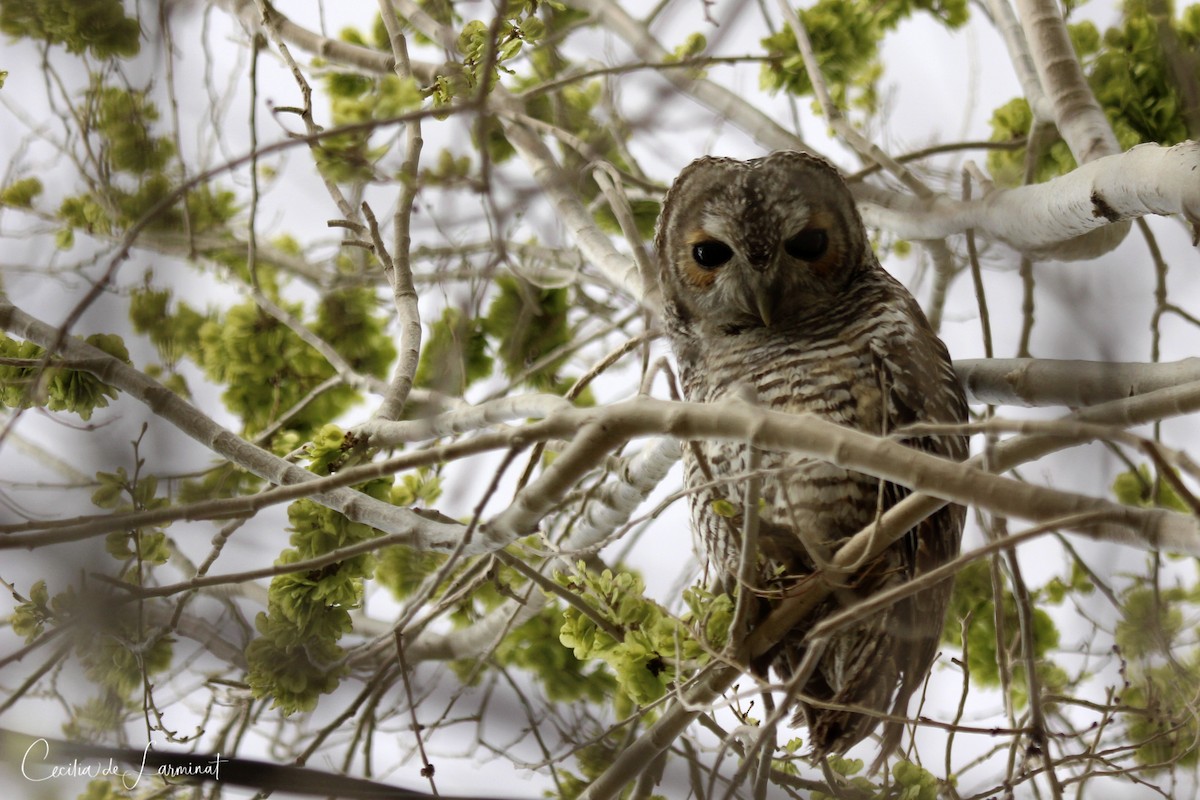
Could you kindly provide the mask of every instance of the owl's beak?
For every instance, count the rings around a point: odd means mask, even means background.
[[[754,301],[758,316],[766,327],[771,326],[774,305],[776,299],[770,289],[764,284],[760,284],[755,287],[754,296]]]

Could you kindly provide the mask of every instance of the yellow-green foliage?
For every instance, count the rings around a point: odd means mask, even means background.
[[[496,280],[499,291],[489,307],[483,326],[485,333],[494,340],[506,375],[511,378],[524,374],[534,363],[571,341],[571,331],[568,325],[569,294],[567,289],[541,289],[520,278],[502,276]],[[540,390],[563,392],[566,388],[557,371],[567,361],[565,355],[553,359],[526,375],[524,382]]]
[[[949,28],[960,28],[968,19],[966,0],[933,0],[929,2],[854,0],[819,0],[810,7],[797,9],[807,31],[824,79],[836,103],[842,107],[854,104],[872,111],[877,105],[876,83],[883,70],[878,59],[879,47],[885,35],[916,11],[927,11]],[[771,91],[785,90],[794,95],[812,95],[813,88],[803,62],[794,33],[789,25],[762,41],[768,59],[763,67],[760,80],[762,87]]]
[[[44,349],[31,342],[14,340],[0,334],[0,358],[18,360],[20,364],[0,364],[0,407],[19,408],[44,407],[52,411],[64,410],[76,414],[85,421],[90,419],[95,409],[107,407],[109,400],[117,397],[118,391],[87,372],[55,366],[53,358],[46,369],[40,370],[39,365],[45,353]],[[95,334],[86,338],[86,342],[128,364],[129,355],[121,337],[110,334]]]
[[[1194,767],[1200,759],[1200,706],[1194,689],[1200,684],[1200,648],[1195,647],[1193,633],[1200,589],[1175,587],[1154,587],[1138,581],[1120,594],[1122,617],[1118,623],[1114,639],[1124,664],[1127,683],[1119,698],[1113,698],[1125,710],[1123,717],[1132,742],[1138,745],[1135,753],[1139,764]]]
[[[13,208],[32,208],[34,200],[43,192],[43,184],[36,176],[14,181],[0,190],[0,206],[5,206]]]
[[[997,642],[995,604],[989,568],[986,561],[975,561],[965,567],[957,576],[943,636],[944,641],[951,644],[961,644],[964,621],[969,620],[966,631],[968,663],[972,682],[982,686],[998,686],[1001,682]],[[1059,633],[1050,615],[1036,606],[1031,609],[1034,639],[1034,656],[1042,683],[1060,685],[1065,681],[1065,674],[1047,658],[1047,654],[1059,644]],[[1004,646],[1010,654],[1019,653],[1020,629],[1015,599],[1010,591],[1003,589],[1002,621],[1004,633]],[[1022,680],[1017,679],[1012,682],[1013,701],[1019,705],[1024,704],[1026,688]],[[1024,668],[1022,658],[1010,658],[1014,675],[1018,677]]]
[[[662,204],[655,200],[641,199],[630,200],[630,207],[638,232],[644,240],[653,238],[656,223]],[[623,233],[615,214],[606,203],[596,213],[596,219],[601,229],[611,234],[618,235]]]
[[[135,480],[128,475],[124,467],[118,467],[116,473],[99,472],[95,475],[100,486],[92,493],[92,501],[97,507],[116,512],[132,512],[152,510],[165,507],[168,503],[167,498],[157,496],[158,481],[154,475],[144,475]],[[150,526],[113,531],[106,536],[106,551],[116,559],[129,562],[126,578],[132,581],[144,565],[165,564],[171,555],[165,532],[161,528]]]
[[[1134,754],[1141,765],[1160,765],[1168,769],[1176,767],[1193,768],[1200,762],[1200,706],[1197,702],[1196,687],[1200,685],[1200,651],[1193,648],[1186,657],[1176,657],[1166,662],[1134,669],[1128,677],[1129,684],[1114,701],[1131,710],[1122,714],[1131,742],[1139,744]]]
[[[559,638],[563,645],[572,649],[577,660],[602,659],[612,671],[623,694],[636,704],[644,705],[661,697],[669,684],[695,666],[707,661],[712,651],[721,649],[728,634],[733,610],[732,599],[725,595],[714,596],[695,587],[684,593],[690,612],[680,620],[644,595],[644,583],[635,573],[605,570],[599,574],[589,573],[581,563],[572,575],[557,575],[557,580],[621,633],[619,638],[572,604],[565,607]]]
[[[1149,467],[1143,464],[1138,467],[1136,471],[1127,471],[1117,476],[1112,487],[1116,498],[1121,504],[1144,508],[1160,508],[1187,513],[1192,511],[1167,480],[1153,476]]]
[[[440,319],[429,324],[429,333],[424,342],[414,382],[417,387],[433,389],[454,396],[461,396],[469,385],[492,374],[493,360],[487,353],[487,342],[482,320],[476,317],[463,315],[459,310],[447,306]]]
[[[63,46],[69,52],[78,54],[88,51],[96,58],[131,57],[139,52],[140,27],[135,19],[125,16],[122,0],[1,0],[0,5],[0,31],[11,37],[23,37]]]
[[[1170,145],[1200,134],[1200,121],[1186,119],[1183,81],[1194,81],[1200,66],[1200,4],[1189,5],[1177,18],[1170,3],[1164,4],[1169,15],[1151,14],[1149,2],[1129,0],[1123,4],[1120,23],[1100,33],[1093,23],[1086,21],[1068,26],[1072,42],[1083,64],[1090,87],[1111,124],[1120,146],[1125,149],[1144,141]],[[1029,135],[1032,116],[1025,99],[1015,99],[995,110],[991,121],[993,141],[1010,141]],[[1034,182],[1044,181],[1072,170],[1076,163],[1062,139],[1053,136],[1038,154],[1033,176]],[[1025,172],[1026,148],[992,151],[987,158],[994,179],[1003,186],[1019,185]]]
[[[935,775],[919,765],[906,760],[898,761],[892,765],[892,780],[885,786],[876,784],[868,777],[859,775],[864,765],[862,760],[833,756],[828,758],[828,765],[834,772],[846,778],[846,784],[856,790],[855,797],[871,798],[875,800],[938,800],[942,783]],[[811,800],[835,800],[834,796],[815,790],[811,795]]]
[[[315,708],[320,695],[335,690],[345,670],[339,639],[353,628],[348,612],[362,603],[363,579],[374,571],[374,557],[367,552],[316,568],[279,575],[270,582],[267,613],[259,612],[254,623],[259,634],[245,649],[248,667],[247,682],[257,697],[272,697],[272,705],[287,714]],[[350,521],[339,513],[304,498],[288,507],[292,548],[283,552],[276,564],[285,565],[315,558],[377,536],[378,532],[368,526]],[[391,481],[379,479],[357,487],[367,495],[385,501],[390,497]]]
[[[333,375],[333,367],[289,327],[264,312],[251,300],[205,319],[198,329],[190,355],[202,367],[209,378],[228,387],[222,396],[227,408],[241,418],[248,433],[262,430],[308,395],[312,389]],[[386,334],[384,318],[376,314],[373,292],[362,288],[329,293],[320,300],[312,326],[313,332],[332,345],[356,370],[378,377],[383,377],[395,355],[395,346]],[[288,427],[307,436],[326,421],[335,417],[357,400],[358,394],[346,386],[336,386],[316,397],[289,419]],[[303,320],[305,310],[298,304],[287,304],[288,312]],[[181,320],[189,328],[195,321],[194,314]]]
[[[143,92],[93,84],[87,95],[88,115],[94,130],[104,144],[104,155],[115,170],[136,174],[162,171],[175,152],[170,138],[153,136],[152,128],[159,118],[158,109]]]
[[[167,669],[171,665],[173,639],[160,630],[152,633],[153,639],[147,640],[134,605],[120,605],[115,599],[92,594],[82,595],[72,586],[54,596],[50,595],[45,580],[39,580],[31,587],[28,600],[18,604],[9,619],[13,631],[30,643],[44,634],[47,626],[62,627],[70,632],[72,645],[91,682],[112,696],[118,706],[142,689],[144,678]]]

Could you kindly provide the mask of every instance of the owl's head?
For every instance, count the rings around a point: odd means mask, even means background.
[[[850,192],[835,168],[821,158],[797,152],[782,151],[748,161],[709,157],[694,161],[681,172],[666,196],[655,239],[665,309],[672,325],[699,333],[728,334],[759,327],[785,326],[828,306],[872,260],[862,223]]]

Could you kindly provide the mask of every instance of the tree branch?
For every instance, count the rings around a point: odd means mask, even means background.
[[[1193,357],[1170,363],[1129,363],[1042,359],[996,359],[956,360],[953,365],[972,402],[991,405],[1083,407],[1125,398],[1200,380],[1200,358]]]
[[[1045,183],[1010,189],[994,189],[979,200],[957,201],[939,195],[929,202],[863,184],[853,186],[865,222],[908,239],[938,239],[973,228],[979,233],[997,239],[1028,255],[1066,260],[1095,258],[1109,248],[1076,238],[1113,222],[1154,214],[1163,215],[1181,214],[1198,231],[1200,224],[1200,143],[1189,141],[1168,147],[1145,143],[1120,154],[1101,158]],[[1065,249],[1059,245],[1069,239],[1076,243]]]
[[[85,360],[91,365],[85,370],[143,403],[160,417],[193,439],[237,466],[274,484],[283,486],[319,480],[318,476],[248,442],[220,425],[182,398],[147,376],[106,353],[71,336],[61,337],[57,329],[31,317],[0,297],[0,327],[48,349],[62,339],[61,352],[66,358]],[[350,519],[390,533],[403,533],[412,537],[412,546],[447,551],[453,548],[466,528],[460,524],[426,519],[407,509],[390,505],[348,488],[338,488],[312,495],[313,500],[343,513]]]

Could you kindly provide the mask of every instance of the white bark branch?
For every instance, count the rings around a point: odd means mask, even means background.
[[[955,369],[972,402],[993,405],[1082,407],[1135,396],[1153,391],[1200,380],[1200,358],[1193,357],[1170,363],[1127,363],[1040,359],[998,359],[958,360],[954,362]]]
[[[519,122],[502,119],[505,136],[530,167],[535,178],[558,210],[562,224],[566,227],[585,258],[604,274],[613,284],[637,299],[644,299],[641,276],[636,262],[632,257],[621,254],[614,246],[610,237],[601,230],[569,181],[550,150],[537,134]]]
[[[338,64],[368,73],[381,74],[391,72],[395,67],[395,57],[374,49],[327,37],[299,25],[271,6],[268,11],[268,23],[275,27],[282,41],[300,50]],[[214,0],[216,5],[238,20],[248,31],[265,35],[262,16],[258,10],[256,0]],[[431,80],[435,73],[435,65],[413,61],[412,70],[425,81]]]
[[[1147,144],[1085,164],[1068,174],[1042,184],[994,190],[976,201],[956,201],[939,195],[930,203],[863,184],[853,187],[865,222],[908,239],[939,239],[973,228],[979,233],[1004,242],[1022,252],[1036,257],[1046,255],[1066,260],[1090,258],[1107,251],[1104,246],[1083,244],[1076,250],[1061,250],[1061,243],[1113,222],[1145,216],[1181,214],[1194,226],[1200,226],[1200,143],[1188,141],[1169,147]]]
[[[324,480],[249,443],[212,421],[184,400],[131,367],[70,336],[63,345],[63,356],[88,365],[87,371],[141,401],[185,433],[242,468],[279,485],[319,482],[312,499],[382,531],[411,537],[411,546],[446,551],[458,547],[465,556],[494,551],[535,530],[545,515],[608,452],[633,437],[668,434],[679,439],[722,439],[748,442],[759,448],[795,452],[903,485],[946,501],[973,504],[999,514],[1039,522],[1092,510],[1107,510],[1122,522],[1087,531],[1089,535],[1140,547],[1200,555],[1200,528],[1193,518],[1160,510],[1124,508],[1106,500],[1025,484],[919,452],[893,441],[845,428],[815,417],[766,411],[737,403],[691,404],[640,398],[598,409],[563,409],[542,420],[504,434],[493,434],[494,445],[573,437],[572,445],[465,545],[461,545],[462,525],[426,519],[408,510],[382,503],[346,488],[327,488],[334,481],[350,483],[378,475],[388,462],[347,469]],[[58,331],[0,300],[0,327],[44,346],[57,340]],[[1159,408],[1163,416],[1200,409],[1200,383],[1165,390],[1171,398]]]
[[[1043,89],[1020,22],[1017,18],[1008,0],[987,0],[987,7],[991,12],[994,24],[1003,38],[1024,95],[1033,113],[1035,126],[1040,122],[1048,122],[1054,119],[1053,111]]]
[[[389,421],[376,418],[351,429],[356,435],[366,437],[372,447],[389,448],[411,443],[486,429],[494,425],[527,418],[543,418],[555,412],[573,407],[570,402],[556,395],[530,394],[501,398],[470,406],[425,419],[406,421]]]
[[[1098,158],[1119,153],[1120,148],[1106,116],[1092,93],[1070,40],[1058,3],[1053,0],[1016,0],[1016,6],[1028,48],[1053,115],[1053,120],[1079,163],[1086,164]]]

